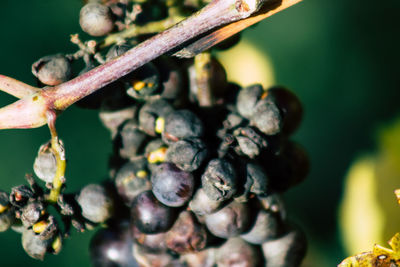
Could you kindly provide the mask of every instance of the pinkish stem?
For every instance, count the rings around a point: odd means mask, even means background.
[[[0,75],[0,90],[5,92],[18,98],[21,98],[29,96],[39,91],[39,88],[33,87],[22,82],[6,76],[2,75]]]
[[[64,110],[77,101],[147,63],[163,54],[178,48],[190,40],[210,30],[242,19],[247,18],[259,10],[264,3],[271,0],[214,0],[204,8],[183,21],[145,41],[127,52],[121,56],[79,76],[69,81],[54,87],[47,87],[38,92],[35,88],[31,89],[19,82],[8,77],[9,81],[13,80],[14,85],[14,89],[6,85],[4,90],[22,99],[10,105],[0,109],[0,129],[13,128],[30,128],[39,127],[47,123],[47,119],[46,115],[50,111],[58,113]],[[286,2],[290,2],[294,0],[282,0],[282,5]]]

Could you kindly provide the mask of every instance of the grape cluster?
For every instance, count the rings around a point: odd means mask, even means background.
[[[58,253],[72,226],[80,232],[100,225],[107,226],[96,233],[89,245],[93,266],[298,266],[305,255],[306,241],[302,230],[288,219],[281,196],[285,191],[303,181],[308,172],[309,162],[304,149],[289,138],[301,123],[302,109],[300,101],[289,89],[279,86],[266,89],[257,84],[243,88],[227,81],[225,70],[215,57],[206,52],[193,59],[179,59],[163,56],[147,64],[76,103],[79,107],[98,109],[100,119],[110,133],[113,150],[109,164],[109,180],[96,184],[88,184],[77,193],[61,193],[56,203],[49,203],[47,196],[52,187],[53,178],[58,170],[57,156],[49,143],[42,145],[34,162],[34,172],[38,178],[47,184],[42,188],[32,176],[27,176],[28,185],[15,186],[10,193],[0,192],[0,232],[11,228],[22,233],[22,243],[26,252],[34,258],[43,259],[46,253]],[[162,7],[160,12],[168,10],[175,2],[161,1],[157,3],[108,0],[104,1],[89,1],[80,11],[80,24],[84,32],[96,37],[122,31],[130,25],[139,25],[162,17],[153,6]],[[82,58],[86,66],[79,73],[84,73],[100,64],[114,59],[129,50],[142,37],[126,38],[106,50],[94,43],[82,43],[76,35],[72,41],[81,47],[77,53],[66,55],[59,54],[44,57],[33,64],[32,71],[42,85],[56,85],[73,78],[72,63]],[[185,1],[183,10],[195,10],[208,1]],[[52,205],[56,210],[55,216],[47,208]],[[233,45],[232,40],[221,47]]]
[[[181,95],[192,96],[180,100],[163,98],[161,84],[156,98],[139,98],[127,93],[136,100],[132,106],[114,110],[100,110],[100,117],[104,125],[110,130],[114,145],[110,174],[115,184],[116,191],[130,211],[131,234],[134,241],[134,256],[140,266],[237,266],[261,266],[298,266],[305,254],[306,241],[303,232],[287,219],[281,196],[286,190],[302,181],[306,177],[309,166],[307,155],[302,147],[288,138],[300,124],[302,109],[298,98],[286,88],[274,87],[266,90],[259,85],[241,88],[224,80],[220,86],[228,88],[223,96],[210,107],[199,107],[192,83],[186,84],[187,92],[179,88]],[[184,65],[179,75],[185,76],[184,70],[191,68]]]

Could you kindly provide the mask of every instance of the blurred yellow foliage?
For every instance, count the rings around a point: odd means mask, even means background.
[[[382,213],[377,194],[376,163],[375,157],[364,157],[356,161],[351,167],[345,182],[345,188],[343,200],[341,205],[339,218],[342,231],[342,237],[346,251],[351,255],[363,251],[367,251],[371,249],[371,245],[377,242],[381,243],[384,224],[383,211]]]
[[[345,181],[343,198],[339,213],[339,221],[342,234],[343,243],[347,253],[353,255],[365,251],[370,251],[373,244],[384,244],[395,233],[400,231],[400,209],[394,191],[400,187],[400,118],[393,123],[383,128],[378,132],[378,150],[374,155],[361,157],[352,164]]]
[[[216,56],[221,62],[227,72],[228,80],[236,83],[242,86],[247,86],[256,83],[260,83],[266,88],[275,85],[275,81],[273,67],[270,59],[265,52],[265,49],[259,49],[253,44],[245,40],[242,40],[235,46],[228,50],[218,52]]]

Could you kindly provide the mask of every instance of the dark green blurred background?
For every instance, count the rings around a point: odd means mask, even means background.
[[[312,162],[312,170],[307,181],[286,194],[290,216],[304,227],[310,240],[310,249],[306,266],[334,266],[345,257],[340,241],[340,236],[337,227],[337,208],[341,197],[343,178],[352,161],[359,153],[374,149],[374,134],[377,127],[399,114],[400,81],[399,68],[400,57],[399,50],[399,20],[400,4],[398,0],[378,1],[344,0],[305,0],[298,5],[261,23],[244,34],[245,38],[255,43],[269,54],[275,70],[277,83],[287,86],[296,92],[304,104],[306,112],[302,127],[294,138],[303,144],[309,152]],[[34,85],[35,81],[30,72],[31,64],[41,56],[62,52],[71,53],[76,48],[69,43],[69,34],[80,32],[78,21],[81,0],[0,0],[0,73]],[[107,158],[110,151],[109,134],[100,124],[96,112],[70,108],[58,120],[58,130],[66,145],[69,162],[67,171],[68,191],[77,190],[85,184],[103,179],[107,173]],[[7,191],[13,186],[24,182],[24,174],[32,171],[33,160],[38,149],[49,137],[47,127],[30,130],[0,130],[0,188]],[[0,266],[82,266],[89,266],[88,245],[91,233],[73,235],[58,256],[49,256],[42,262],[30,259],[22,250],[19,234],[9,231],[0,235]],[[0,106],[12,102],[13,98],[0,93]]]

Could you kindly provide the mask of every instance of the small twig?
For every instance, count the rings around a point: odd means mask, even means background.
[[[143,11],[140,5],[136,4],[134,6],[133,4],[132,10],[131,12],[127,12],[125,20],[125,25],[128,25],[134,22],[139,14]]]
[[[86,55],[93,55],[93,57],[98,63],[103,64],[106,62],[99,52],[97,52],[97,42],[94,40],[90,40],[84,43],[79,39],[79,35],[77,34],[72,34],[70,38],[70,39],[72,43],[77,45],[79,49],[79,51],[78,51],[72,55],[71,56],[71,57],[76,59],[77,58],[83,57]]]
[[[100,45],[100,48],[104,48],[109,46],[115,43],[118,43],[127,39],[135,37],[142,35],[158,33],[163,31],[182,21],[186,17],[180,16],[172,16],[174,17],[169,17],[163,20],[158,21],[150,22],[144,25],[131,25],[124,30],[113,34],[108,35]]]

